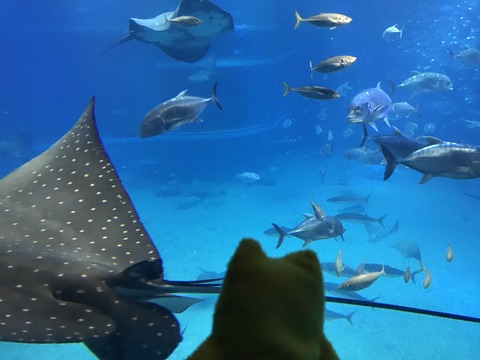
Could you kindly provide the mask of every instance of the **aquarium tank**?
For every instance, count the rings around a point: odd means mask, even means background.
[[[322,267],[325,302],[323,331],[341,359],[473,359],[480,353],[480,265],[478,253],[480,198],[480,3],[476,0],[383,1],[199,0],[46,0],[42,1],[4,0],[0,2],[1,79],[0,96],[0,269],[0,351],[2,359],[185,359],[210,335],[215,308],[229,261],[243,238],[254,238],[270,259],[309,249],[315,253]],[[262,291],[252,286],[247,298],[262,299]],[[296,291],[286,282],[282,291]],[[302,299],[292,307],[306,306]]]

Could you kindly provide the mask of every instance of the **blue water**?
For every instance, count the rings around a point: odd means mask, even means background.
[[[355,267],[363,261],[389,264],[400,269],[417,266],[415,260],[406,260],[389,245],[401,240],[414,240],[421,248],[424,266],[430,270],[433,279],[429,289],[422,289],[423,274],[418,274],[417,284],[405,284],[401,278],[382,278],[360,294],[384,302],[480,317],[480,292],[478,250],[480,201],[464,194],[480,195],[480,180],[458,180],[435,178],[423,185],[416,184],[422,175],[408,168],[398,168],[388,182],[383,182],[383,167],[342,159],[342,153],[360,143],[361,128],[346,121],[348,104],[357,93],[380,82],[385,90],[409,77],[412,71],[444,73],[452,79],[454,91],[421,94],[409,100],[409,93],[398,88],[392,95],[393,102],[406,101],[421,108],[421,115],[391,121],[401,129],[417,127],[412,136],[431,135],[446,140],[480,145],[480,127],[469,128],[464,120],[480,121],[480,66],[463,66],[458,59],[449,64],[448,48],[457,53],[469,47],[480,49],[480,5],[478,1],[361,1],[351,0],[322,2],[273,0],[235,2],[220,0],[214,2],[233,15],[236,30],[214,41],[204,60],[191,65],[171,59],[155,46],[133,41],[102,53],[123,35],[130,17],[147,18],[175,8],[177,1],[46,0],[35,2],[4,0],[0,2],[1,85],[0,90],[0,140],[27,131],[33,142],[32,149],[19,157],[2,156],[0,172],[3,176],[52,144],[68,130],[82,112],[91,95],[96,95],[98,126],[109,155],[163,259],[168,279],[195,279],[202,270],[223,271],[239,240],[246,235],[258,239],[269,255],[278,256],[301,249],[301,241],[289,237],[280,249],[274,250],[277,239],[262,234],[273,222],[292,227],[302,220],[312,197],[329,214],[335,214],[341,206],[325,200],[340,194],[372,195],[366,209],[371,216],[388,215],[384,223],[388,229],[399,219],[399,232],[373,243],[362,225],[346,223],[345,242],[330,240],[313,242],[308,248],[316,251],[321,261],[333,261],[341,249],[345,264]],[[438,359],[475,358],[480,349],[480,327],[468,323],[396,312],[327,304],[327,308],[346,314],[357,309],[352,326],[344,320],[326,322],[325,330],[342,359]],[[203,122],[186,125],[180,129],[148,140],[138,138],[138,124],[149,109],[188,88],[189,94],[208,97],[215,80],[223,112],[209,105],[202,115]],[[183,360],[209,333],[215,297],[210,297],[178,316],[185,330],[184,340],[170,358]],[[83,345],[37,345],[0,343],[1,359],[93,359]],[[293,86],[318,85],[334,89],[347,82],[352,89],[335,101],[310,101],[293,92],[282,98],[282,80]],[[343,13],[353,18],[351,24],[331,30],[303,23],[293,31],[295,8],[304,18],[324,11]],[[359,58],[349,69],[325,76],[316,72],[310,80],[309,61],[318,62],[327,56],[349,54]],[[250,170],[269,180],[266,184],[244,184],[235,175]],[[402,39],[390,42],[382,40],[383,30],[395,24],[404,28]],[[207,67],[213,58],[217,65],[206,81],[194,81],[188,78]],[[451,263],[445,262],[445,252],[449,243],[456,255]],[[333,154],[326,156],[320,151],[326,143],[333,143]],[[380,122],[380,133],[388,134],[392,130]],[[325,281],[340,281],[327,273]],[[353,134],[345,138],[343,132],[352,128]],[[162,196],[166,190],[177,193],[173,196]]]

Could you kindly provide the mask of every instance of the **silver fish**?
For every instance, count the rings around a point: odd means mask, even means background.
[[[396,87],[401,88],[411,92],[411,98],[418,94],[430,92],[445,91],[449,91],[453,90],[453,86],[452,82],[448,76],[444,74],[432,72],[425,72],[423,73],[417,72],[412,76],[403,81],[400,85]]]
[[[346,320],[353,326],[352,318],[356,311],[354,311],[347,315],[336,312],[325,308],[324,312],[324,316],[327,321],[331,320],[335,320],[344,319]]]
[[[336,215],[335,216],[342,221],[362,224],[375,222],[379,224],[383,227],[384,227],[383,221],[387,214],[382,216],[378,218],[371,217],[365,214],[355,213],[340,213]]]
[[[185,124],[201,120],[197,119],[211,100],[218,108],[223,110],[216,96],[217,82],[213,86],[211,96],[207,98],[186,95],[187,90],[181,91],[177,96],[158,105],[147,113],[140,124],[140,137],[145,138],[155,136],[167,131],[174,130]]]
[[[349,112],[347,118],[348,122],[354,124],[360,123],[369,125],[377,131],[378,131],[375,121],[382,118],[389,127],[388,114],[392,107],[392,101],[386,92],[381,89],[379,81],[376,87],[365,90],[355,96],[349,106],[348,110]]]
[[[165,22],[169,23],[170,24],[174,24],[178,26],[183,26],[188,27],[197,26],[203,23],[203,21],[197,17],[193,16],[183,15],[185,16],[181,16],[173,17],[169,19],[165,16]]]
[[[319,100],[328,100],[335,99],[341,96],[333,90],[324,87],[318,86],[311,86],[291,87],[285,82],[283,82],[284,92],[282,96],[286,96],[289,92],[293,91],[307,98]]]
[[[392,152],[384,146],[381,146],[382,152],[387,162],[387,164],[384,175],[384,180],[387,180],[393,173],[397,164],[401,164],[424,174],[419,183],[424,184],[433,177],[445,177],[455,179],[471,179],[480,177],[480,146],[475,145],[452,143],[454,142],[443,142],[441,143],[424,147],[414,152],[402,159],[396,159]]]
[[[315,216],[306,214],[304,220],[290,231],[285,231],[284,228],[272,223],[272,225],[279,235],[278,242],[276,248],[279,248],[282,244],[285,236],[293,236],[304,240],[303,247],[316,240],[322,240],[332,238],[339,236],[343,239],[343,234],[345,230],[340,220],[333,216],[325,215],[322,209],[312,201],[312,206]]]
[[[457,54],[455,54],[452,50],[448,49],[450,55],[450,59],[448,63],[449,65],[453,60],[458,59],[463,63],[467,65],[476,66],[480,65],[480,51],[476,49],[472,48],[467,48],[469,49],[464,50]]]
[[[314,71],[322,73],[328,73],[338,71],[350,66],[355,62],[357,58],[353,56],[347,55],[342,55],[338,56],[335,56],[327,58],[323,60],[314,66],[310,60],[310,69],[312,73]]]
[[[295,29],[299,26],[301,22],[307,22],[313,25],[321,27],[329,27],[331,30],[338,26],[345,25],[351,22],[353,20],[350,17],[342,14],[332,13],[322,13],[306,18],[302,18],[299,14],[295,9],[295,13],[296,22],[293,29]]]
[[[356,275],[341,283],[337,288],[349,291],[356,291],[361,290],[368,287],[374,283],[381,275],[386,274],[383,266],[382,270],[378,272],[372,272],[364,274]]]
[[[355,148],[347,149],[343,154],[343,158],[350,160],[355,160],[366,164],[373,165],[380,165],[385,160],[382,154],[379,150],[375,151],[370,149],[366,147],[357,147]]]
[[[403,33],[404,25],[400,30],[397,26],[397,24],[394,25],[387,28],[386,28],[382,35],[382,39],[388,41],[392,41],[396,39],[401,39],[403,35]]]
[[[418,105],[414,107],[410,104],[407,102],[398,102],[393,104],[392,105],[392,109],[391,111],[395,116],[409,118],[409,116],[413,113],[414,113],[419,117],[421,118],[420,112],[420,108]]]

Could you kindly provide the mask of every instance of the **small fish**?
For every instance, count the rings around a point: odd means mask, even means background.
[[[380,86],[380,81],[375,88],[370,88],[359,93],[354,97],[348,108],[349,114],[348,112],[347,119],[350,124],[357,124],[357,123],[370,125],[375,131],[379,131],[374,121],[381,119],[390,127],[390,124],[388,120],[388,114],[392,107],[392,102],[389,96]]]
[[[352,318],[356,311],[354,311],[347,315],[342,314],[325,308],[324,312],[324,316],[327,321],[331,320],[335,320],[344,319],[346,320],[353,326]]]
[[[343,269],[342,257],[342,253],[341,250],[340,250],[337,255],[335,262],[335,270],[337,277],[340,277]]]
[[[411,275],[411,271],[409,266],[408,265],[404,273],[404,282],[407,283],[409,282]]]
[[[423,282],[423,286],[425,290],[426,289],[430,286],[431,282],[432,279],[431,274],[428,269],[425,268],[424,270],[425,272],[425,277]]]
[[[341,96],[345,96],[352,88],[348,83],[349,82],[345,82],[345,83],[340,85],[335,91]]]
[[[213,86],[211,96],[207,98],[186,95],[187,90],[180,92],[177,96],[158,105],[147,113],[140,124],[140,137],[145,138],[155,136],[167,131],[174,130],[185,124],[200,121],[198,117],[203,111],[211,100],[220,110],[223,110],[216,96],[217,82]]]
[[[237,175],[236,174],[236,178],[242,181],[242,182],[249,183],[249,184],[254,183],[260,180],[260,175],[254,172],[243,172]]]
[[[466,125],[469,129],[480,128],[480,121],[474,120],[473,120],[463,119],[463,118],[459,120],[461,120],[466,123]]]
[[[413,113],[415,113],[420,119],[421,117],[420,112],[420,108],[418,105],[414,107],[410,104],[407,102],[398,102],[393,104],[392,105],[392,109],[391,111],[395,116],[409,118],[409,116]]]
[[[306,214],[305,219],[291,230],[287,232],[282,229],[284,228],[272,223],[272,225],[278,233],[279,237],[276,248],[278,249],[282,244],[285,236],[293,236],[304,240],[303,247],[316,240],[323,240],[340,236],[343,240],[343,234],[345,230],[341,222],[333,216],[325,215],[322,209],[312,201],[311,205],[315,216]]]
[[[338,196],[335,196],[327,199],[326,201],[336,203],[368,203],[369,199],[371,195],[364,197],[363,198],[358,196],[352,195],[342,195]]]
[[[446,260],[447,262],[451,262],[454,256],[454,254],[452,249],[449,244],[446,251]]]
[[[382,275],[386,273],[383,266],[382,270],[378,272],[372,272],[365,274],[356,275],[341,283],[337,288],[349,291],[356,291],[361,290],[370,286]]]
[[[378,218],[371,217],[365,214],[353,213],[349,213],[343,212],[345,213],[340,213],[335,216],[342,221],[354,223],[358,223],[362,224],[375,222],[384,227],[383,221],[387,214],[382,216]]]
[[[174,24],[180,26],[188,27],[197,26],[203,23],[203,21],[195,16],[190,16],[186,15],[184,16],[180,16],[168,19],[165,15],[165,22],[170,24]]]
[[[343,154],[343,158],[350,160],[354,160],[370,165],[379,165],[384,162],[384,158],[382,154],[379,150],[372,150],[366,147],[361,147],[351,148],[346,150]]]
[[[321,146],[320,153],[321,155],[329,157],[330,156],[333,154],[333,148],[334,142],[330,143],[327,143]]]
[[[352,18],[342,14],[332,13],[322,13],[303,19],[295,9],[295,13],[296,22],[294,26],[294,30],[298,27],[301,22],[307,22],[313,25],[321,27],[328,27],[333,30],[335,27],[345,25],[351,22]]]
[[[356,57],[348,55],[342,55],[338,56],[335,56],[327,58],[323,60],[314,66],[310,60],[310,71],[313,72],[328,73],[342,70],[352,65],[357,59]]]
[[[480,65],[480,51],[476,49],[472,48],[467,48],[469,49],[464,50],[457,54],[455,54],[452,50],[448,49],[448,51],[450,55],[450,59],[447,65],[451,63],[453,60],[458,59],[464,64],[467,65],[476,66]]]
[[[384,33],[383,31],[382,39],[388,41],[392,41],[396,39],[401,39],[403,35],[403,33],[404,25],[400,30],[397,26],[397,24],[394,25],[389,27],[385,29]]]
[[[294,91],[307,98],[319,100],[328,100],[335,99],[341,96],[333,90],[323,87],[317,86],[313,86],[291,87],[285,82],[283,82],[284,92],[282,96],[286,96],[289,92]]]

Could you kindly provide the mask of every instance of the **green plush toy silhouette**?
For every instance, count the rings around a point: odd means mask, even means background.
[[[268,258],[256,241],[251,239],[243,239],[229,263],[222,290],[215,308],[212,333],[188,359],[193,360],[328,360],[339,359],[332,346],[323,333],[324,311],[324,294],[322,273],[316,254],[309,250],[296,252],[279,259]]]

